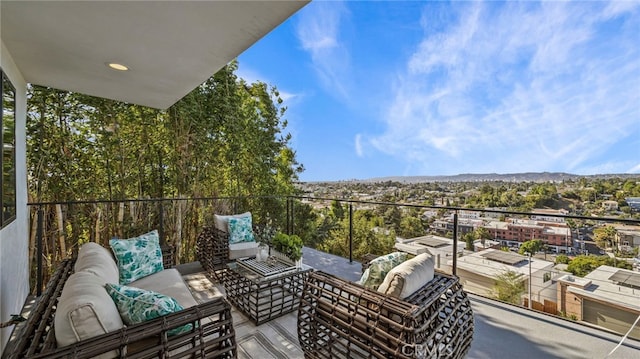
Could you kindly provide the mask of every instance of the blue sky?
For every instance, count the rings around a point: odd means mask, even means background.
[[[618,173],[640,173],[640,0],[607,2],[531,2],[313,1],[240,56],[238,75],[249,81],[261,80],[278,88],[287,106],[288,131],[294,136],[291,144],[306,171],[299,178],[304,181],[360,179],[406,175],[449,175],[463,173],[503,173],[557,171],[579,174]]]

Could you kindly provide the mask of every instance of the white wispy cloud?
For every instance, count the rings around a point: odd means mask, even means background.
[[[254,83],[259,81],[265,83],[269,86],[273,86],[275,81],[269,79],[253,69],[241,65],[236,72],[237,77],[244,80],[249,84]],[[297,93],[290,91],[277,88],[281,99],[289,106],[296,100],[305,96],[301,93]]]
[[[638,163],[638,164],[631,168],[626,172],[630,173],[640,173],[640,163]]]
[[[280,97],[283,101],[288,103],[299,96],[301,96],[298,94],[285,91],[279,90]]]
[[[638,46],[639,6],[613,5],[599,2],[485,3],[453,3],[460,16],[440,33],[425,31],[426,35],[399,74],[393,88],[393,101],[385,115],[386,131],[370,141],[379,151],[403,158],[424,173],[501,172],[558,170],[569,171],[586,168],[591,160],[625,137],[640,135],[640,50]],[[612,171],[623,172],[630,168],[621,161],[609,161],[619,163]],[[423,20],[429,16],[427,6]]]
[[[355,146],[356,155],[359,157],[363,157],[364,155],[362,140],[362,135],[360,134],[356,134],[354,141],[354,148]]]
[[[304,50],[309,52],[314,69],[326,90],[344,99],[350,98],[348,81],[350,69],[350,57],[347,47],[341,42],[340,35],[341,22],[348,15],[348,11],[342,2],[336,1],[328,2],[313,2],[300,12],[297,27],[297,36]]]

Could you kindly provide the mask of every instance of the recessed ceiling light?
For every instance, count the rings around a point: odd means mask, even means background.
[[[115,70],[122,71],[127,71],[130,69],[126,66],[118,63],[106,63],[108,64],[106,65]]]

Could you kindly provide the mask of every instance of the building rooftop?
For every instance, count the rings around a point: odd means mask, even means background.
[[[440,268],[444,265],[449,265],[444,259],[451,256],[453,252],[453,240],[448,238],[432,235],[425,236],[407,239],[403,239],[395,244],[394,248],[398,250],[413,254],[430,253],[441,260],[436,259],[436,264],[437,268]],[[464,252],[466,244],[462,241],[458,241],[457,246],[457,253],[461,253]]]
[[[489,229],[496,229],[507,230],[508,228],[508,224],[507,222],[499,221],[495,220],[497,221],[490,221],[487,223],[485,227]]]
[[[513,256],[520,256],[522,260],[511,265],[506,263],[486,258],[491,253],[498,253],[503,251],[491,248],[480,252],[475,252],[471,254],[463,256],[457,259],[457,267],[463,270],[481,275],[486,277],[495,278],[500,274],[510,270],[522,275],[523,277],[527,277],[529,273],[528,257],[509,252]],[[535,258],[531,258],[531,271],[536,272],[540,270],[549,268],[553,266],[553,262]]]
[[[569,287],[569,291],[577,295],[591,298],[596,300],[603,301],[614,304],[620,307],[635,311],[640,312],[640,289],[618,284],[610,279],[618,272],[627,273],[631,275],[640,275],[640,273],[614,267],[602,265],[584,277],[584,280],[590,280],[592,284],[583,288]]]

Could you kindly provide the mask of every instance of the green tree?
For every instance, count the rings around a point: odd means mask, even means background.
[[[574,258],[569,264],[567,270],[576,276],[583,277],[604,263],[598,257],[591,255],[581,255]]]
[[[425,234],[425,231],[421,219],[416,217],[410,216],[406,216],[401,219],[400,225],[400,230],[398,234],[400,237],[407,238],[412,238],[421,236]]]
[[[397,233],[399,233],[402,219],[402,213],[399,207],[395,205],[388,205],[384,210],[383,217],[385,221],[385,225],[392,229]]]
[[[594,238],[596,243],[599,247],[604,248],[612,247],[617,233],[615,227],[608,225],[607,225],[594,229]]]
[[[331,203],[331,212],[330,212],[333,217],[339,221],[342,221],[345,217],[345,209],[339,201],[335,200],[334,199]]]
[[[468,232],[463,235],[463,239],[466,244],[466,246],[465,248],[470,251],[473,251],[474,249],[474,245],[475,236],[473,232]]]
[[[479,227],[474,230],[475,238],[479,239],[481,243],[484,247],[485,241],[490,239],[493,237],[492,236],[488,229],[483,227]]]
[[[568,264],[569,262],[569,258],[567,255],[561,254],[556,256],[555,261],[556,264]]]
[[[625,261],[616,259],[606,256],[580,255],[571,260],[568,266],[567,270],[577,276],[583,277],[600,266],[604,265],[627,269],[632,269],[632,265]]]
[[[319,248],[326,241],[333,237],[333,232],[340,228],[340,224],[335,218],[335,217],[322,214],[319,214],[316,223],[315,231],[312,231],[309,239],[305,244],[309,246],[315,248]]]
[[[36,86],[29,87],[27,133],[27,163],[29,177],[40,180],[30,181],[29,196],[39,201],[219,196],[253,196],[257,198],[239,203],[240,208],[250,208],[257,222],[270,221],[282,227],[284,222],[284,200],[260,198],[268,196],[296,194],[294,183],[304,167],[297,162],[295,152],[288,146],[292,136],[286,131],[285,107],[277,89],[260,82],[249,84],[236,76],[237,62],[232,62],[165,111]],[[72,206],[66,212],[59,208],[45,215],[47,227],[60,231],[60,243],[56,246],[47,246],[45,255],[55,259],[67,252],[66,247],[91,239],[99,242],[121,233],[106,233],[116,221],[122,228],[125,222],[139,231],[159,226],[159,209],[143,209],[139,202],[116,206]],[[196,232],[211,209],[205,210],[203,205],[181,201],[168,201],[163,205],[166,209],[164,225],[169,235],[168,241],[176,245],[179,258],[191,255],[189,251],[181,252],[181,241],[195,240]],[[303,237],[310,237],[311,229],[305,227]]]
[[[314,237],[313,235],[316,230],[315,224],[317,221],[318,215],[310,204],[298,201],[294,201],[294,233],[304,240],[305,245],[313,244],[315,248]]]
[[[370,253],[382,255],[391,252],[395,243],[395,233],[393,230],[389,231],[381,227],[384,222],[382,218],[378,216],[370,210],[356,210],[353,216],[353,227],[352,238],[353,256],[358,259],[368,253]],[[349,256],[349,219],[345,218],[340,222],[329,232],[329,236],[317,246],[320,250],[345,257]]]
[[[492,292],[493,297],[501,301],[518,305],[521,303],[522,294],[525,293],[525,286],[521,275],[514,271],[507,270],[497,275]]]
[[[532,255],[543,249],[544,244],[541,240],[535,239],[534,240],[530,240],[523,243],[522,244],[519,249],[519,253],[522,254],[527,254]]]

